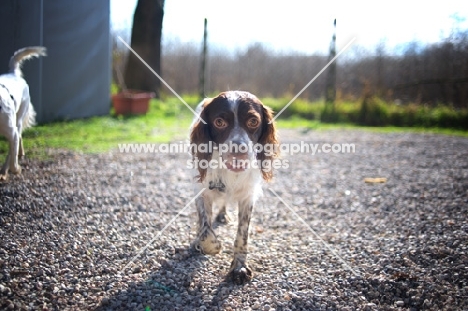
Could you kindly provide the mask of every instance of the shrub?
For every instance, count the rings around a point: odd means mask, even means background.
[[[432,111],[428,112],[428,117],[430,125],[431,126],[443,127],[447,128],[468,129],[468,111],[458,111],[446,106],[440,106],[433,109]]]
[[[322,110],[320,116],[320,121],[326,123],[335,123],[340,122],[340,114],[336,109],[335,105],[331,104],[325,104],[325,105]]]
[[[357,120],[358,124],[362,125],[371,126],[385,126],[389,124],[389,110],[386,104],[381,100],[376,97],[365,97],[362,102],[357,116]]]
[[[288,108],[283,111],[279,117],[280,118],[288,118],[294,116],[299,116],[306,119],[311,120],[317,120],[320,113],[322,106],[321,102],[311,102],[298,98],[288,106]],[[289,103],[290,99],[284,98],[282,99],[268,98],[261,99],[263,103],[273,109],[277,114]]]

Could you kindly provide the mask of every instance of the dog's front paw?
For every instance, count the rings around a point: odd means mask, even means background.
[[[231,220],[228,214],[223,212],[221,212],[217,215],[216,220],[216,221],[223,224],[227,224],[231,222]]]
[[[253,274],[252,270],[244,263],[241,262],[235,259],[234,260],[231,266],[231,271],[229,272],[229,276],[234,283],[240,285],[245,283],[251,281]]]
[[[0,173],[0,181],[6,181],[8,179],[8,175],[5,171],[5,173]]]
[[[221,243],[217,238],[214,232],[211,228],[206,227],[200,232],[199,236],[195,242],[194,243],[194,247],[201,252],[201,253],[210,255],[214,255],[220,252],[222,247]]]
[[[15,167],[10,167],[9,173],[10,171],[13,174],[17,175],[21,174],[22,171],[21,166],[18,165],[15,169]]]

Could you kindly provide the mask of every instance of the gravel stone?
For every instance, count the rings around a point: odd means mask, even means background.
[[[187,154],[135,154],[112,152],[91,155],[68,152],[50,151],[48,161],[22,159],[23,174],[0,184],[0,310],[320,310],[468,310],[468,139],[441,135],[400,133],[382,134],[356,130],[331,131],[283,130],[280,134],[282,142],[304,142],[320,144],[355,143],[355,153],[283,154],[282,160],[289,162],[289,168],[279,169],[273,182],[264,186],[264,194],[254,209],[250,230],[249,263],[255,274],[252,282],[238,286],[225,279],[230,264],[237,221],[235,207],[228,207],[234,221],[226,225],[216,224],[215,229],[225,248],[217,256],[204,256],[188,247],[195,237],[197,213],[192,203],[164,232],[160,232],[194,196],[191,170],[186,169]],[[366,179],[386,178],[385,182],[366,183]]]

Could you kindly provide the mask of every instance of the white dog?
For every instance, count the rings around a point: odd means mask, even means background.
[[[0,180],[6,179],[9,171],[14,174],[21,174],[21,168],[18,163],[18,159],[24,155],[22,140],[22,130],[35,124],[35,112],[30,100],[29,87],[25,80],[22,77],[21,66],[23,61],[32,57],[46,56],[46,47],[26,47],[15,52],[9,62],[10,72],[0,76],[0,134],[6,137],[9,143],[9,152],[5,162],[0,171]]]

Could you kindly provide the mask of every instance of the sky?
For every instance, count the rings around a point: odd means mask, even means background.
[[[238,0],[234,1],[220,0],[166,0],[163,24],[163,42],[192,42],[202,44],[204,18],[208,18],[208,41],[210,46],[234,51],[245,48],[250,44],[259,42],[272,49],[283,52],[294,51],[307,54],[320,53],[328,53],[333,31],[333,20],[337,18],[337,49],[343,48],[354,38],[353,46],[358,46],[371,50],[382,43],[390,53],[410,42],[433,43],[449,36],[454,29],[468,30],[468,2],[459,0],[427,1],[414,0],[372,1],[356,0],[352,1],[270,0]],[[136,0],[110,0],[112,28],[129,36]]]

